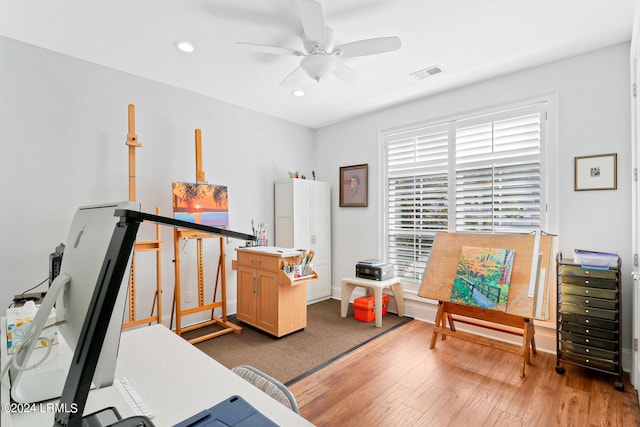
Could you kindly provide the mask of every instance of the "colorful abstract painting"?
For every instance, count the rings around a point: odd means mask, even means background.
[[[462,246],[460,257],[450,298],[451,302],[477,307],[502,311],[506,313],[506,308],[509,291],[515,251],[510,249],[503,249]]]
[[[227,188],[226,186],[198,183],[172,182],[172,194],[173,214],[175,219],[206,225],[218,227],[225,227],[229,225],[228,201]]]

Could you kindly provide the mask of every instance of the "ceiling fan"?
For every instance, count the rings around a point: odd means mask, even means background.
[[[300,65],[295,69],[280,82],[280,87],[289,87],[297,83],[307,75],[318,82],[332,74],[347,83],[355,83],[358,74],[338,57],[355,57],[379,54],[398,50],[401,46],[401,40],[396,36],[367,39],[342,44],[334,47],[335,38],[333,30],[326,25],[322,5],[314,0],[300,0],[300,13],[303,31],[301,37],[305,51],[282,47],[240,42],[236,42],[236,44],[254,51],[269,54],[302,57]]]

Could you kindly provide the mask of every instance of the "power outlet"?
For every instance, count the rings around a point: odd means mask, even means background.
[[[192,298],[193,296],[191,291],[186,291],[184,294],[184,301],[187,305],[188,304],[192,302]]]

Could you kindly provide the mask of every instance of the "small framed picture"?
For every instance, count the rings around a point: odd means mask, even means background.
[[[339,207],[368,207],[368,164],[361,164],[350,166],[340,167],[340,198]]]
[[[575,172],[574,187],[575,191],[600,190],[613,190],[617,189],[617,152],[608,154],[575,157]]]

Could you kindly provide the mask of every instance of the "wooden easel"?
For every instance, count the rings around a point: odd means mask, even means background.
[[[151,241],[136,241],[132,258],[129,280],[129,312],[128,321],[123,323],[123,328],[133,327],[146,323],[156,322],[162,324],[162,302],[161,298],[162,294],[161,271],[161,250],[160,225],[156,224],[156,239]],[[137,318],[136,299],[137,301],[136,276],[136,252],[156,252],[156,289],[152,306],[150,316],[143,318]],[[128,129],[126,145],[128,146],[129,195],[129,201],[136,201],[136,174],[135,149],[142,146],[138,141],[137,135],[135,132],[135,106],[132,104],[128,104]],[[157,312],[156,317],[152,314],[157,303]],[[160,213],[159,208],[156,208],[156,214]]]
[[[225,237],[206,233],[189,230],[182,230],[174,228],[175,279],[174,298],[174,306],[176,317],[176,331],[177,335],[212,325],[219,325],[222,329],[188,340],[193,344],[229,333],[240,333],[242,328],[227,320],[226,295]],[[197,252],[197,274],[198,306],[182,310],[181,305],[180,253],[179,244],[181,239],[195,239]],[[216,277],[216,281],[212,303],[206,304],[204,292],[204,261],[202,241],[208,238],[218,238],[220,252]],[[196,182],[201,183],[206,183],[205,176],[202,166],[202,154],[201,129],[195,129],[196,171]],[[184,316],[211,310],[211,320],[202,322],[183,328],[181,318]],[[218,282],[220,276],[221,300],[216,302]],[[222,308],[222,317],[215,316],[213,311],[217,308]],[[170,323],[173,324],[173,312]]]
[[[522,355],[520,377],[524,377],[526,364],[531,364],[531,354],[536,354],[535,333],[533,321],[536,310],[536,296],[548,301],[549,295],[548,283],[552,275],[550,269],[552,265],[552,237],[548,235],[512,235],[457,233],[439,233],[436,238],[418,296],[439,300],[430,349],[435,347],[439,333],[444,341],[446,336],[450,336]],[[514,249],[515,253],[514,263],[506,312],[475,307],[453,303],[449,301],[462,246]],[[456,329],[454,321],[514,335],[522,336],[522,345],[516,345]],[[535,286],[535,293],[530,291]]]
[[[435,322],[435,326],[430,345],[430,349],[434,348],[436,344],[438,333],[442,334],[443,341],[447,335],[517,354],[522,357],[520,377],[525,377],[525,365],[531,363],[531,353],[536,354],[534,325],[531,319],[525,317],[441,301],[440,300]],[[507,333],[523,337],[522,346],[518,346],[493,339],[462,331],[456,331],[454,319],[459,322]],[[454,318],[453,315],[464,316]],[[447,329],[447,319],[449,323],[449,329]]]

